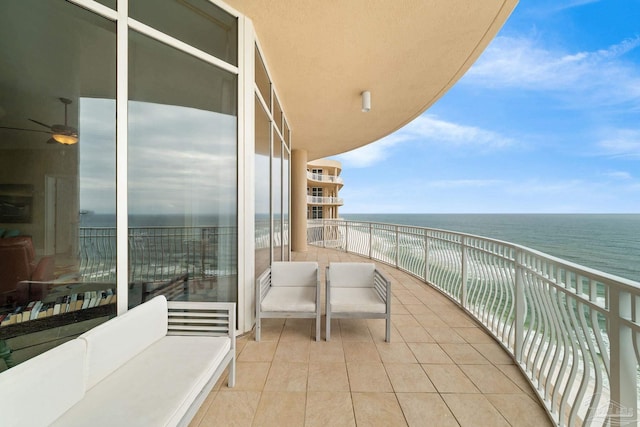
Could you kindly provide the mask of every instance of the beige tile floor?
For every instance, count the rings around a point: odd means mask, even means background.
[[[331,342],[324,341],[324,323],[322,327],[322,341],[315,342],[313,319],[264,320],[262,341],[257,343],[251,333],[238,339],[236,387],[229,389],[224,379],[214,388],[190,425],[194,427],[225,426],[484,426],[539,426],[552,425],[521,373],[501,347],[448,299],[416,279],[391,267],[380,264],[378,266],[392,282],[392,343],[384,343],[384,320],[339,319],[332,322]],[[362,258],[332,250],[310,247],[308,252],[294,254],[294,261],[318,260],[321,270],[321,283],[324,284],[324,269],[329,261],[367,261]]]

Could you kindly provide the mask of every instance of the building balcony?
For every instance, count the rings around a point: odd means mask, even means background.
[[[329,197],[311,196],[307,196],[307,205],[338,205],[340,206],[344,204],[343,198],[335,197]]]
[[[237,382],[231,390],[223,379],[204,403],[190,426],[227,425],[353,426],[358,425],[393,426],[457,425],[468,426],[543,426],[552,424],[529,384],[511,357],[484,329],[453,302],[439,292],[412,276],[383,263],[376,263],[392,281],[392,334],[390,343],[384,343],[384,319],[335,319],[330,341],[315,342],[313,319],[263,319],[261,342],[255,342],[253,333],[238,340]],[[311,246],[306,253],[294,253],[294,261],[313,260],[319,263],[322,284],[327,262],[365,262],[369,259],[335,250]]]
[[[340,176],[324,174],[318,174],[307,171],[307,179],[314,182],[321,183],[326,183],[343,185],[344,183],[343,179]]]
[[[529,382],[555,425],[637,425],[636,417],[640,392],[640,323],[638,313],[640,301],[640,283],[572,263],[516,244],[455,232],[410,226],[338,220],[313,220],[308,222],[308,241],[314,245],[334,248],[344,253],[356,255],[396,268],[390,275],[402,284],[398,270],[407,273],[416,281],[413,285],[403,287],[393,295],[406,305],[426,301],[415,295],[435,291],[445,297],[490,335]],[[432,317],[433,308],[427,304],[427,308],[407,306],[407,322],[415,327],[421,315],[415,310],[425,310],[436,326],[451,327],[447,320]],[[453,348],[439,343],[438,348],[452,357],[447,350]],[[474,358],[468,354],[459,354],[462,359]],[[472,374],[461,368],[473,382]],[[478,421],[477,425],[492,425]]]

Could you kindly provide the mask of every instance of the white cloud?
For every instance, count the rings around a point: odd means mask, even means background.
[[[629,180],[633,179],[633,177],[629,172],[623,171],[611,171],[603,174],[604,176],[620,180]]]
[[[492,186],[501,185],[506,182],[502,180],[492,179],[459,179],[457,180],[441,180],[428,182],[427,185],[431,187],[440,188],[471,188],[488,187]]]
[[[463,82],[484,87],[522,89],[536,91],[552,91],[559,95],[566,95],[567,101],[584,106],[587,99],[591,108],[596,105],[617,105],[628,103],[640,108],[640,73],[636,67],[625,62],[624,55],[640,46],[640,35],[604,49],[582,52],[564,52],[544,47],[538,39],[523,37],[508,37],[502,36],[496,38],[466,75]]]
[[[584,191],[586,185],[584,181],[579,179],[562,180],[554,181],[544,181],[536,179],[532,179],[509,187],[509,191],[510,191],[516,194],[528,194],[535,193],[548,195],[555,194],[559,194],[563,195],[570,194],[576,194]]]
[[[396,144],[405,140],[404,138],[401,138],[394,134],[375,142],[343,154],[336,156],[336,159],[341,162],[345,168],[366,168],[377,164],[383,161],[389,156],[388,151]]]
[[[617,129],[619,130],[612,131],[605,137],[600,140],[597,145],[600,149],[602,154],[614,157],[622,157],[634,159],[640,159],[640,130],[628,129]]]
[[[589,4],[596,3],[601,0],[571,0],[564,2],[553,0],[553,5],[551,10],[555,12],[582,6]]]
[[[343,163],[345,167],[354,168],[370,167],[388,158],[390,150],[395,146],[406,141],[415,141],[444,146],[458,147],[462,146],[487,148],[491,149],[502,148],[514,144],[513,140],[498,133],[477,127],[459,124],[438,119],[435,115],[423,114],[402,129],[378,141],[363,147],[341,155],[336,158]]]

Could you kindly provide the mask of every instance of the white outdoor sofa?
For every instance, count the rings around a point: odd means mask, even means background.
[[[255,341],[261,341],[261,318],[316,318],[316,341],[320,341],[321,315],[320,290],[318,266],[318,262],[273,262],[271,266],[260,275],[256,281],[256,322]]]
[[[385,338],[386,342],[390,342],[391,312],[391,296],[390,281],[376,268],[374,263],[350,262],[330,263],[326,270],[326,341],[330,340],[331,318],[381,318],[386,319],[386,325]]]
[[[3,427],[16,426],[143,426],[147,427],[187,425],[222,374],[229,367],[228,385],[233,388],[235,380],[235,303],[187,302],[167,302],[164,296],[158,296],[104,323],[76,338],[22,363],[0,374],[0,423]]]

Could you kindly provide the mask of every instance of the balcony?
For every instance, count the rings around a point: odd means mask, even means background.
[[[331,342],[313,342],[311,319],[266,320],[262,343],[256,343],[251,335],[241,338],[238,344],[238,386],[232,390],[218,385],[191,425],[227,424],[236,421],[243,425],[312,425],[329,420],[334,425],[443,425],[450,421],[465,425],[636,425],[638,378],[640,284],[558,259],[518,245],[459,233],[408,226],[337,220],[309,221],[308,239],[313,245],[307,253],[294,253],[294,260],[318,260],[322,276],[328,262],[374,260],[393,282],[392,343],[384,343],[384,324],[377,320],[335,320],[332,328],[337,331]],[[222,266],[199,266],[209,243],[234,237],[234,230],[219,229],[190,231],[162,228],[130,230],[130,246],[149,240],[140,249],[157,242],[154,253],[168,241],[152,235],[174,233],[180,242],[196,242],[198,249],[189,265],[204,272]],[[160,259],[156,265],[172,264]]]
[[[307,195],[307,204],[314,205],[343,205],[343,199],[338,197],[331,197],[311,196]]]
[[[636,425],[639,390],[639,341],[640,283],[571,263],[519,245],[460,233],[409,226],[361,222],[327,221],[309,221],[308,240],[323,247],[327,241],[331,247],[378,261],[408,273],[421,284],[426,283],[431,290],[437,290],[484,328],[510,357],[529,382],[556,425]]]
[[[350,426],[361,425],[384,426],[466,425],[471,426],[537,426],[552,425],[530,386],[508,353],[455,303],[417,278],[383,263],[376,263],[392,281],[393,294],[391,343],[384,343],[384,320],[339,319],[333,322],[331,341],[314,342],[313,319],[264,319],[262,341],[256,342],[251,334],[238,340],[237,382],[235,388],[229,390],[223,380],[209,396],[190,426],[228,425],[265,426]],[[314,260],[319,262],[323,284],[326,264],[336,261],[370,261],[357,255],[312,246],[307,253],[294,253],[294,261]]]
[[[345,183],[342,178],[338,176],[333,175],[323,174],[312,173],[307,170],[307,180],[323,183],[332,183],[341,185]]]

